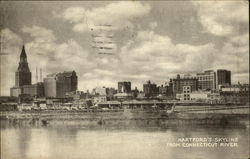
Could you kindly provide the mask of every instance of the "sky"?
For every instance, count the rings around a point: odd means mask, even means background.
[[[22,47],[24,43],[28,59],[29,67],[32,73],[32,83],[36,83],[35,68],[43,68],[43,77],[51,73],[76,70],[78,78],[78,90],[92,90],[92,88],[105,86],[117,88],[117,81],[131,81],[132,89],[136,86],[142,90],[142,84],[149,80],[157,84],[163,84],[178,74],[192,74],[212,69],[226,69],[232,71],[232,82],[249,83],[249,18],[248,9],[250,4],[246,1],[124,1],[97,1],[93,2],[87,1],[56,1],[52,2],[46,1],[14,2],[0,1],[0,8],[1,52],[0,57],[1,75],[0,95],[10,95],[10,89],[15,83],[15,72],[17,68]],[[98,50],[93,47],[95,41],[107,42],[107,39],[95,39],[92,35],[112,35],[112,49],[110,54],[99,54]],[[108,32],[102,26],[112,26],[107,28]]]

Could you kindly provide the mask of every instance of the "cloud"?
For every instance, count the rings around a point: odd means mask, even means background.
[[[88,52],[79,45],[75,40],[71,39],[65,42],[59,43],[52,30],[48,29],[38,26],[34,26],[30,27],[23,27],[21,30],[26,34],[30,35],[30,40],[25,42],[25,48],[29,65],[30,70],[32,73],[32,80],[34,84],[36,82],[36,78],[35,74],[36,72],[36,68],[42,68],[44,77],[47,74],[58,72],[74,70],[80,74],[87,70],[96,65],[95,63],[89,61],[88,56]],[[10,54],[3,57],[1,56],[1,70],[1,80],[4,82],[1,82],[1,93],[5,94],[9,94],[9,88],[14,86],[14,73],[18,67],[19,57],[22,47],[22,40],[19,35],[18,35],[9,29],[5,29],[1,31],[4,41],[4,47],[3,52]]]
[[[97,87],[101,87],[105,86],[106,87],[110,87],[117,88],[117,83],[113,81],[111,80],[113,79],[103,78],[96,78],[91,80],[87,79],[82,76],[79,78],[83,79],[80,81],[82,82],[78,84],[78,87],[82,88],[81,90],[85,89],[83,90],[87,91],[86,90],[92,91],[92,89]]]
[[[135,39],[130,41],[124,46],[121,49],[120,57],[123,61],[123,65],[120,66],[124,73],[125,77],[133,79],[133,76],[138,76],[142,78],[136,80],[145,80],[150,79],[154,81],[163,81],[168,78],[175,76],[179,73],[194,73],[201,72],[208,69],[213,69],[215,70],[221,68],[232,70],[232,74],[245,73],[248,71],[248,53],[249,51],[247,45],[239,47],[239,45],[232,44],[230,40],[224,44],[224,46],[220,48],[215,47],[214,43],[209,43],[201,45],[180,44],[174,44],[171,39],[167,36],[157,34],[153,31],[139,31]],[[239,41],[239,44],[246,43],[243,39]],[[233,41],[235,44],[235,40],[239,37],[234,37]]]
[[[241,83],[249,83],[249,73],[247,72],[248,73],[243,73],[233,74],[232,77],[234,83],[240,82]]]
[[[11,30],[7,28],[6,28],[2,30],[1,31],[1,38],[2,42],[1,46],[0,57],[0,96],[3,95],[8,95],[10,92],[10,87],[12,87],[14,85],[15,75],[16,74],[12,73],[16,71],[19,58],[19,53],[21,52],[21,48],[23,40],[22,41],[21,37],[16,34]]]
[[[96,64],[89,62],[88,55],[89,57],[89,52],[79,45],[79,43],[73,39],[69,39],[68,41],[62,42],[58,42],[52,30],[36,26],[35,27],[33,26],[34,27],[23,29],[22,30],[24,31],[29,30],[28,34],[33,37],[31,41],[27,42],[27,51],[31,53],[32,55],[31,59],[33,64],[33,68],[35,68],[35,65],[42,67],[46,70],[46,73],[50,73],[67,70],[75,70],[80,73],[86,69],[86,70],[94,66]],[[41,32],[38,35],[33,32]],[[32,29],[35,28],[37,29]],[[83,68],[85,69],[80,69]]]
[[[151,8],[148,4],[144,4],[140,2],[124,1],[120,1],[122,2],[117,2],[111,3],[103,7],[94,8],[90,9],[86,9],[82,7],[71,7],[65,10],[62,14],[53,12],[55,13],[53,14],[57,16],[55,17],[60,17],[69,22],[73,24],[73,30],[77,32],[83,32],[90,31],[91,28],[95,28],[96,25],[106,25],[104,24],[112,25],[114,30],[124,28],[128,26],[133,27],[133,25],[131,22],[132,19],[146,15],[150,12]]]
[[[119,51],[117,55],[111,56],[100,56],[96,57],[86,51],[73,39],[62,43],[58,43],[56,38],[52,41],[44,39],[44,35],[34,36],[26,45],[29,65],[33,75],[33,80],[35,83],[35,69],[37,65],[41,64],[46,73],[58,72],[66,70],[76,70],[79,78],[79,90],[91,89],[97,86],[116,87],[118,81],[129,80],[141,90],[142,82],[149,80],[161,84],[180,73],[195,73],[210,69],[214,69],[223,68],[232,70],[233,81],[241,81],[245,82],[248,76],[248,50],[246,47],[249,45],[243,40],[237,40],[239,37],[233,37],[226,42],[222,48],[216,48],[211,42],[203,45],[175,44],[167,35],[159,35],[153,31],[145,30],[138,32],[134,39],[127,42]],[[14,85],[14,71],[16,70],[21,47],[21,41],[19,36],[8,29],[4,31],[7,36],[13,38],[6,38],[10,40],[20,41],[16,44],[11,44],[7,51],[16,50],[12,62],[11,69],[5,72],[10,72],[8,78],[12,80],[5,86],[7,90]],[[42,54],[34,54],[39,48],[48,46],[47,42],[36,44],[40,40],[49,42],[53,49],[44,49]],[[45,33],[46,28],[39,27],[41,31]],[[33,35],[30,31],[28,34]],[[16,66],[12,67],[15,62]]]
[[[30,41],[26,42],[27,51],[31,53],[36,56],[48,57],[52,56],[52,53],[56,51],[57,47],[56,40],[57,40],[55,36],[54,35],[53,31],[39,26],[34,25],[31,27],[26,27],[26,26],[21,29],[22,32],[27,34],[30,38],[28,39],[32,39]]]
[[[185,70],[189,69],[195,71],[201,68],[199,67],[192,67],[196,64],[190,64],[191,60],[202,60],[206,57],[211,59],[214,56],[211,56],[214,46],[210,44],[198,46],[194,46],[186,44],[174,44],[168,36],[163,36],[156,33],[152,31],[139,31],[135,40],[136,41],[131,41],[121,49],[121,59],[124,59],[129,62],[133,65],[137,65],[141,68],[144,68],[144,65],[149,65],[156,69],[165,70],[173,72],[175,71],[179,71],[183,69],[183,65],[187,65]],[[211,63],[206,61],[202,64],[206,65],[210,65]]]
[[[56,41],[56,37],[54,36],[53,31],[48,29],[33,25],[32,27],[24,27],[21,29],[24,33],[28,33],[31,37],[35,39],[35,42],[40,43],[48,43]]]
[[[237,30],[237,25],[242,25],[242,23],[244,23],[248,24],[249,19],[248,10],[248,2],[244,1],[205,1],[207,2],[201,1],[192,1],[192,2],[197,9],[198,14],[200,23],[202,24],[205,30],[205,31],[218,36],[224,36],[228,35],[235,34]]]
[[[230,42],[235,45],[242,46],[246,46],[248,49],[249,43],[249,33],[245,33],[244,35],[237,35],[230,38]]]
[[[150,21],[149,26],[153,31],[158,25],[158,23],[154,21],[155,22],[151,22]]]
[[[188,12],[193,11],[194,5],[199,18],[199,24],[192,23],[196,31],[192,32],[201,40],[199,44],[195,42],[186,41],[188,38],[176,36],[180,30],[181,34],[185,34],[185,30],[176,28],[178,24],[186,26],[183,20],[178,17],[179,13],[172,20],[170,15],[166,17],[167,12],[163,14],[169,21],[165,24],[159,21],[159,18],[155,19],[155,9],[161,8],[152,8],[147,2],[131,1],[125,1],[121,2],[110,2],[106,5],[99,7],[88,8],[80,7],[69,7],[65,10],[61,12],[53,12],[54,16],[62,19],[51,19],[50,26],[58,22],[65,24],[65,26],[57,27],[58,31],[36,25],[29,24],[20,29],[21,33],[16,33],[7,28],[1,31],[5,41],[5,51],[13,56],[2,56],[1,66],[1,87],[5,94],[9,92],[9,88],[14,85],[14,72],[16,71],[23,41],[20,35],[28,36],[25,41],[25,46],[28,58],[29,66],[33,74],[33,82],[35,82],[35,70],[37,66],[43,68],[43,75],[55,72],[59,72],[69,70],[76,70],[79,81],[78,89],[81,90],[91,89],[97,86],[117,87],[117,81],[129,80],[141,90],[142,84],[148,80],[161,84],[180,73],[192,73],[201,72],[208,69],[215,69],[219,68],[232,70],[232,80],[248,81],[249,72],[249,33],[245,30],[248,20],[247,8],[248,4],[244,2],[227,2],[223,1],[204,2],[200,3],[195,1]],[[115,51],[112,55],[101,55],[89,48],[93,38],[88,37],[89,32],[93,33],[97,30],[96,25],[104,25],[111,24],[112,28],[107,27],[105,31],[114,35],[113,39]],[[200,23],[203,26],[204,32],[209,33],[208,38],[203,39],[204,35],[208,35],[200,32]],[[187,16],[194,16],[190,19],[196,22],[195,12]],[[72,27],[73,32],[64,32]],[[184,18],[187,22],[189,18]],[[66,34],[56,34],[57,32]],[[153,4],[152,7],[158,7]]]

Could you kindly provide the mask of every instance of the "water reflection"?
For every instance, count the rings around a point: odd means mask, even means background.
[[[73,128],[65,128],[61,129],[51,128],[31,128],[27,129],[15,128],[13,129],[10,128],[6,129],[1,129],[1,144],[2,158],[23,159],[56,159],[103,158],[112,159],[143,158],[173,158],[182,159],[204,158],[208,159],[217,158],[246,158],[249,154],[249,146],[248,129],[171,129],[163,131],[133,130],[89,130]],[[171,140],[175,140],[182,137],[238,137],[239,141],[239,147],[235,148],[187,148],[180,147],[172,148],[166,146]]]
[[[17,138],[18,144],[18,146],[22,148],[23,150],[20,151],[20,158],[27,158],[26,154],[25,152],[29,149],[29,145],[31,137],[31,129],[17,129],[17,133],[18,139]]]

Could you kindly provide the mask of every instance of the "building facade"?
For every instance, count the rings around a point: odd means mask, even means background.
[[[114,96],[117,92],[118,91],[114,88],[108,88],[107,91],[107,100],[113,100],[114,98]]]
[[[167,89],[166,96],[169,97],[173,97],[173,81],[171,78],[170,80],[167,86],[166,85]]]
[[[221,87],[226,86],[230,86],[231,84],[231,71],[230,71],[223,69],[218,69],[217,71],[209,70],[206,71],[202,73],[197,73],[196,77],[198,78],[198,88],[202,90],[219,90]]]
[[[93,102],[94,104],[102,102],[106,102],[107,100],[107,96],[105,95],[98,95],[93,98]]]
[[[84,91],[74,91],[70,92],[66,92],[65,96],[66,98],[70,98],[77,101],[81,99],[87,99],[88,98],[88,94],[83,92]]]
[[[167,86],[164,86],[162,85],[158,87],[159,91],[159,94],[164,95],[168,94],[167,93]]]
[[[13,97],[20,97],[18,96],[22,94],[22,88],[21,87],[17,87],[13,86],[15,87],[10,88],[10,96]]]
[[[218,69],[217,72],[216,84],[216,88],[219,89],[221,85],[222,86],[230,86],[231,84],[231,71],[230,71],[223,69]]]
[[[190,92],[195,91],[199,90],[198,89],[198,79],[194,77],[186,78],[188,77],[182,78],[179,76],[181,75],[177,75],[177,78],[171,80],[172,84],[173,92],[174,96],[178,93],[184,93],[186,86],[190,86],[189,89],[190,87]]]
[[[198,83],[198,88],[202,90],[215,90],[216,88],[216,72],[215,72],[212,70],[208,70],[202,73],[197,73]]]
[[[18,87],[12,87],[11,90],[11,96],[18,97],[19,97],[19,95],[23,94],[28,95],[32,97],[44,97],[44,86],[42,82],[41,82],[39,83],[38,83],[30,85],[25,85]]]
[[[245,104],[249,103],[249,84],[239,84],[235,85],[227,86],[221,89],[220,94],[222,98],[222,103],[228,104],[227,103],[241,104]]]
[[[130,93],[131,91],[131,82],[127,81],[122,81],[124,82],[118,82],[118,93]]]
[[[114,98],[118,100],[128,100],[129,98],[129,100],[133,99],[133,94],[131,93],[118,93],[114,95]]]
[[[105,87],[97,87],[93,89],[92,94],[95,95],[107,95],[107,92],[109,90]]]
[[[145,97],[150,97],[157,96],[159,93],[159,88],[157,88],[157,85],[153,83],[152,83],[149,81],[148,80],[146,84],[143,84],[143,92],[145,93]]]
[[[42,82],[37,83],[32,85],[26,85],[21,87],[22,89],[22,94],[28,94],[32,96],[33,97],[44,97],[44,86]]]
[[[60,98],[64,98],[66,97],[66,93],[69,92],[76,91],[77,89],[77,76],[75,71],[72,71],[68,72],[57,73],[51,74],[46,76],[48,77],[44,78],[44,86],[45,96],[48,97]]]

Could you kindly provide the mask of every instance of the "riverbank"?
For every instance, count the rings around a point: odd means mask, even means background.
[[[200,107],[194,106],[192,107],[177,107],[174,112],[170,114],[163,110],[125,110],[121,109],[117,110],[97,110],[75,111],[52,110],[50,111],[27,111],[23,112],[15,111],[9,111],[1,112],[0,116],[1,120],[1,128],[10,127],[91,127],[158,127],[163,128],[184,126],[203,127],[240,127],[245,128],[249,127],[249,106],[233,107],[234,106],[226,107],[209,107],[211,106],[204,107]]]

